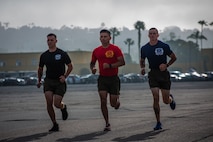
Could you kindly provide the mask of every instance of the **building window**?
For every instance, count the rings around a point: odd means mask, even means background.
[[[37,66],[38,64],[38,60],[36,59],[32,59],[32,64],[33,66]]]
[[[0,61],[0,67],[4,67],[5,66],[5,62],[4,61]]]
[[[17,60],[16,63],[17,68],[19,66],[21,66],[21,61]]]

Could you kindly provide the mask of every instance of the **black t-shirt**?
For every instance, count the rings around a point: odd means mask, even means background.
[[[159,65],[163,63],[166,64],[167,62],[167,56],[170,56],[173,52],[170,48],[170,46],[169,45],[164,43],[160,41],[158,41],[158,43],[156,45],[152,46],[148,43],[146,45],[142,46],[141,51],[141,58],[145,59],[146,57],[148,60],[149,64],[149,68],[152,69],[159,69]]]
[[[57,79],[62,75],[64,75],[65,71],[65,64],[67,64],[71,63],[71,60],[67,53],[62,50],[58,48],[57,48],[55,52],[49,52],[49,50],[48,50],[41,54],[40,58],[39,67],[44,67],[45,64],[46,68],[46,77],[50,79]]]

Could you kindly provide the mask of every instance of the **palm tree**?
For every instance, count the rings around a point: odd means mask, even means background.
[[[110,29],[110,31],[112,34],[112,42],[114,45],[115,41],[115,36],[116,36],[120,35],[120,31],[115,27],[114,27]]]
[[[140,55],[141,41],[141,30],[145,30],[145,25],[143,21],[137,21],[134,25],[135,29],[138,30],[138,45],[139,57],[139,61],[140,59]]]
[[[203,26],[207,26],[207,22],[205,20],[201,20],[197,22],[199,23],[198,24],[202,25],[201,26],[201,37],[203,34]],[[201,40],[201,50],[202,48],[202,38]]]
[[[130,39],[132,38],[127,38],[124,42],[127,46],[128,44],[128,53],[130,56],[130,46],[133,45],[134,45],[134,40]]]
[[[198,31],[194,31],[192,34],[187,37],[187,39],[192,38],[190,39],[195,39],[197,45],[198,45],[198,41],[200,38],[200,40],[204,39],[207,40],[207,39],[204,35],[200,35],[200,32]]]
[[[187,37],[187,39],[191,39],[190,38],[195,40],[197,45],[198,45],[198,41],[200,34],[199,36],[200,32],[198,31],[194,31],[192,34]]]

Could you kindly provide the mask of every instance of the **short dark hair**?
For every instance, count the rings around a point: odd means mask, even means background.
[[[106,29],[103,29],[99,32],[102,33],[108,33],[109,35],[110,36],[111,36],[111,32],[110,31]]]
[[[149,29],[149,31],[152,30],[156,30],[158,34],[158,29],[154,27],[153,27]]]
[[[56,40],[57,38],[56,34],[52,33],[50,33],[46,36],[48,37],[49,36],[54,36]]]

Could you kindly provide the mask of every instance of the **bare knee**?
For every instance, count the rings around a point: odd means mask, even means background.
[[[57,108],[61,108],[61,104],[56,103],[53,105]]]
[[[63,106],[63,104],[61,102],[55,101],[54,104],[55,107],[58,108],[62,108]]]

